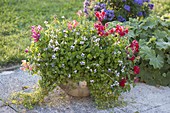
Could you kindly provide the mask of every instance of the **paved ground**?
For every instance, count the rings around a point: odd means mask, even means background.
[[[110,109],[102,110],[98,110],[95,106],[91,98],[89,97],[83,98],[79,98],[67,97],[65,104],[58,105],[50,107],[48,106],[35,106],[33,110],[28,110],[20,106],[12,105],[13,104],[6,105],[3,101],[8,101],[8,97],[9,97],[11,93],[19,91],[21,91],[24,86],[29,86],[31,87],[36,84],[40,77],[30,75],[26,72],[20,71],[19,69],[14,71],[9,71],[0,73],[0,113],[14,113],[18,112],[27,113],[170,113],[170,88],[168,87],[157,87],[151,86],[141,83],[137,84],[137,86],[127,93],[124,93],[122,96],[127,103],[127,106],[122,107],[118,107]],[[58,103],[60,102],[57,99],[56,102],[53,98],[53,102]]]

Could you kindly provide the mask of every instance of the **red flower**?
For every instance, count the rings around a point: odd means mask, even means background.
[[[129,58],[129,60],[134,61],[135,60],[135,56],[131,56],[133,57]]]
[[[124,29],[124,27],[119,25],[117,25],[116,28],[116,32],[121,36],[123,36],[128,33],[128,28]]]
[[[125,86],[126,80],[124,77],[119,83],[120,86],[123,87]]]
[[[132,48],[133,53],[135,53],[139,52],[139,44],[137,40],[133,40],[130,46],[131,50]]]
[[[139,74],[140,72],[140,68],[138,66],[134,66],[134,74]]]
[[[95,14],[95,15],[100,22],[104,19],[105,15],[105,12],[104,11],[100,12],[97,11]]]

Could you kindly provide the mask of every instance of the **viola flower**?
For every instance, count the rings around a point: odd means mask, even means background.
[[[148,4],[148,7],[152,10],[154,6],[153,4]]]
[[[120,86],[123,87],[125,86],[126,80],[124,77],[119,83]]]
[[[135,3],[141,6],[143,5],[143,0],[134,0],[134,4]]]
[[[137,16],[140,16],[138,17],[143,16],[143,11],[142,13],[141,11],[137,13]]]
[[[128,11],[129,13],[130,11],[130,6],[128,5],[124,5],[124,9]]]
[[[140,68],[138,66],[134,66],[133,71],[134,69],[134,74],[139,74],[140,72]]]
[[[100,10],[106,9],[106,4],[104,3],[97,3],[94,7],[94,11],[102,11]]]
[[[104,12],[106,13],[104,19],[109,21],[113,20],[114,16],[115,18],[114,11],[112,10],[106,10],[105,8]]]
[[[126,21],[126,19],[119,15],[117,19],[119,20],[117,21],[124,22]]]
[[[134,83],[138,83],[139,82],[139,78],[138,77],[134,77]]]

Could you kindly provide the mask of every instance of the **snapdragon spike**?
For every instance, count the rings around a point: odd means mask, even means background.
[[[42,28],[39,24],[36,28],[36,26],[32,26],[32,31],[31,29],[32,35],[33,40],[34,38],[34,42],[38,42],[38,41],[40,37],[40,32],[42,29]]]

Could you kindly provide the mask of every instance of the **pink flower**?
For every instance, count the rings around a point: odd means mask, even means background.
[[[73,20],[73,22],[69,22],[68,25],[68,29],[71,30],[72,30],[72,29],[77,27],[78,23],[76,20]]]
[[[138,66],[134,66],[134,74],[139,74],[140,72],[140,68]]]
[[[121,36],[123,36],[128,33],[128,28],[124,29],[124,27],[119,25],[117,25],[116,28],[116,32]]]
[[[40,32],[42,29],[42,28],[39,24],[37,27],[35,26],[30,27],[32,28],[31,33],[32,31],[32,37],[34,40],[34,42],[38,42],[38,41],[40,37]]]
[[[134,77],[134,83],[135,83],[139,82],[139,78],[138,77]]]
[[[25,51],[27,54],[29,50],[26,48]]]
[[[80,9],[77,13],[77,14],[79,17],[82,16],[83,13]]]

